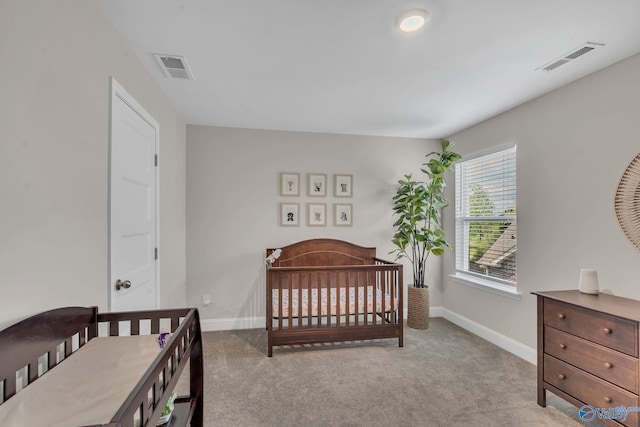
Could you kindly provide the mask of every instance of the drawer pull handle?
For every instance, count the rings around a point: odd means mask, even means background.
[[[566,375],[564,374],[558,374],[558,378],[562,380],[566,379]]]
[[[557,315],[559,319],[565,319],[566,317],[567,316],[563,313],[558,313],[558,315]]]
[[[605,402],[610,403],[612,403],[613,399],[609,397],[606,397],[604,398]]]
[[[609,362],[605,362],[604,365],[605,368],[609,369],[613,368],[613,364]]]
[[[568,347],[563,343],[558,346],[562,349],[566,349]]]
[[[602,332],[605,334],[611,334],[612,332],[613,331],[609,328],[606,328],[606,327],[602,329]]]

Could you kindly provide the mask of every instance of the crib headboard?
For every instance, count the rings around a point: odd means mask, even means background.
[[[26,363],[28,376],[24,378],[28,385],[36,380],[48,370],[53,368],[58,362],[57,353],[62,351],[66,358],[91,339],[97,336],[98,326],[97,319],[98,307],[65,307],[51,310],[20,320],[0,331],[0,383],[4,383],[4,396],[0,394],[0,404],[15,395],[17,384],[17,372],[24,368]],[[42,363],[46,368],[43,372],[38,369],[42,356],[46,356]],[[78,343],[74,347],[74,335]]]
[[[287,246],[281,247],[282,253],[280,257],[273,263],[273,267],[328,266],[363,265],[372,265],[376,256],[376,248],[370,248],[364,247],[345,241],[333,239],[319,238],[321,239],[313,239],[297,242]],[[269,256],[276,248],[266,250],[266,256]]]

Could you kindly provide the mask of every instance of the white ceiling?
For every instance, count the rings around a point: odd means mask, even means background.
[[[231,0],[98,0],[107,15],[188,124],[332,133],[431,138],[442,138],[628,57],[640,52],[640,0]],[[166,79],[152,53],[185,56],[196,80]],[[394,26],[398,15],[417,7],[427,9],[432,15],[421,33],[403,34]],[[550,72],[536,70],[590,41],[606,45]]]

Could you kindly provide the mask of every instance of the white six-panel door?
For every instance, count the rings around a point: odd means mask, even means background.
[[[157,247],[157,215],[156,190],[158,123],[112,78],[111,83],[110,176],[110,258],[109,294],[111,311],[121,311],[153,309],[158,308]]]

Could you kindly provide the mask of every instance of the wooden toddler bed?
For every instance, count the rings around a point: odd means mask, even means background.
[[[332,239],[312,239],[282,247],[280,256],[275,260],[273,254],[275,249],[267,249],[267,305],[268,357],[272,356],[274,346],[388,338],[399,338],[399,347],[403,347],[403,314],[402,265],[376,258],[376,248],[366,248],[348,242]]]
[[[65,426],[124,427],[155,427],[169,397],[172,393],[185,367],[189,366],[189,395],[176,398],[174,410],[167,426],[203,427],[203,374],[202,343],[199,317],[196,309],[177,309],[112,313],[98,313],[97,307],[67,307],[44,312],[15,323],[0,332],[0,425],[15,427]],[[159,334],[165,330],[172,333],[162,350],[158,343]]]

